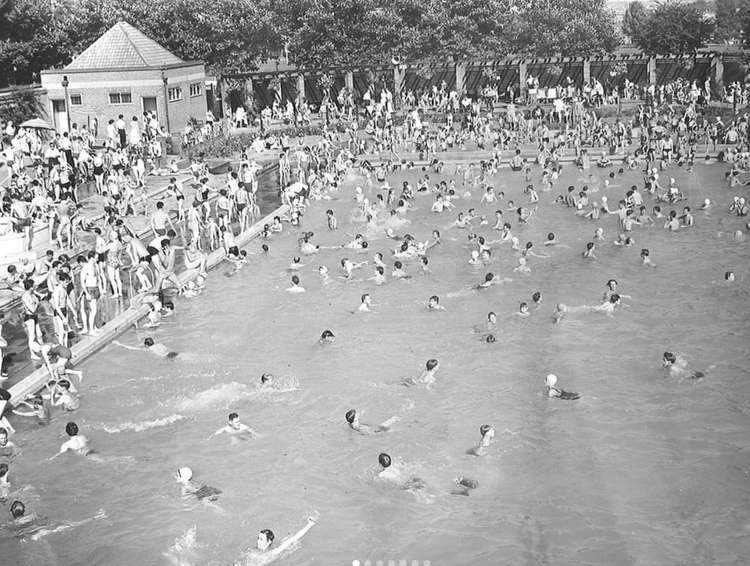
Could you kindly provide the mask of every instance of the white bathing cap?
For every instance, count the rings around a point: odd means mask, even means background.
[[[548,374],[545,379],[545,382],[547,386],[554,386],[557,382],[557,376],[554,374]]]
[[[187,467],[183,467],[178,469],[177,474],[177,479],[179,480],[188,481],[192,478],[193,474],[191,468]]]

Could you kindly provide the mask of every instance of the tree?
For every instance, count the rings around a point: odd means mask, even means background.
[[[518,30],[512,46],[514,52],[540,56],[562,55],[566,56],[599,54],[611,52],[620,44],[620,37],[614,23],[614,13],[607,8],[606,0],[555,0],[553,10],[549,2],[527,0],[518,17],[519,23],[514,26]]]
[[[633,38],[636,45],[646,53],[653,55],[661,55],[681,53],[689,53],[703,47],[712,39],[715,26],[714,20],[706,13],[705,8],[697,4],[687,4],[674,0],[657,4],[647,12],[647,16]]]
[[[742,38],[742,34],[743,22],[750,13],[750,0],[715,0],[715,18],[716,24],[715,41],[732,43],[739,42]]]
[[[636,37],[640,36],[641,31],[645,21],[647,18],[647,12],[643,5],[640,1],[636,0],[628,5],[623,17],[622,26],[622,30],[625,36],[629,38],[633,41]]]

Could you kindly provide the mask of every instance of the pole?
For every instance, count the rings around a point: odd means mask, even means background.
[[[66,115],[67,131],[70,132],[71,128],[70,113],[69,106],[68,87],[67,84],[64,88],[65,107],[66,111]]]

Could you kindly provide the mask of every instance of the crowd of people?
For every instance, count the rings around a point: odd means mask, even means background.
[[[281,197],[290,210],[261,229],[261,253],[270,253],[270,240],[294,233],[300,254],[290,259],[289,294],[307,293],[300,276],[301,256],[321,256],[318,273],[324,285],[332,280],[326,261],[335,260],[344,283],[362,286],[361,302],[352,312],[366,317],[374,309],[370,281],[378,286],[432,272],[430,259],[443,251],[441,230],[466,230],[471,264],[484,273],[473,286],[453,294],[458,300],[510,281],[489,269],[493,258],[507,253],[516,259],[515,276],[543,268],[543,259],[554,250],[569,254],[553,232],[537,246],[514,235],[514,225],[534,223],[539,205],[569,208],[571,218],[592,223],[593,237],[579,253],[587,261],[596,261],[607,238],[603,226],[609,217],[619,235],[610,241],[616,247],[634,247],[637,231],[662,228],[678,234],[700,222],[694,212],[713,208],[713,202],[691,203],[673,178],[659,177],[672,167],[691,167],[698,158],[731,162],[728,185],[743,186],[750,171],[746,120],[708,122],[692,99],[686,107],[644,105],[633,121],[602,119],[593,108],[582,105],[576,120],[562,111],[553,130],[549,113],[540,106],[525,109],[511,104],[500,113],[436,87],[424,102],[445,117],[439,126],[426,121],[420,102],[397,124],[392,94],[386,89],[366,100],[360,116],[354,112],[342,137],[328,130],[318,143],[294,142],[287,136],[259,135],[257,151],[277,151]],[[176,199],[176,217],[171,216],[162,199],[151,208],[144,196],[147,172],[161,172],[161,155],[155,155],[161,130],[154,116],[133,117],[129,133],[122,117],[109,123],[103,149],[94,149],[95,132],[83,127],[54,137],[46,150],[38,133],[6,124],[4,140],[6,163],[13,173],[2,199],[15,228],[26,218],[47,220],[51,239],[61,250],[74,246],[80,229],[93,234],[92,249],[74,255],[50,249],[38,268],[9,271],[9,286],[21,292],[22,314],[31,357],[47,368],[50,378],[42,392],[27,399],[14,414],[48,421],[55,410],[77,411],[82,373],[70,367],[70,340],[78,334],[97,334],[100,324],[99,303],[104,296],[134,298],[151,306],[145,327],[155,327],[175,309],[162,293],[168,287],[188,297],[199,295],[206,277],[207,253],[219,249],[238,272],[248,262],[247,252],[239,249],[235,237],[261,216],[257,200],[259,167],[247,153],[240,156],[240,165],[218,180],[210,178],[203,163],[196,159],[190,164],[191,181],[180,183],[173,163],[163,173],[171,175],[166,194]],[[352,221],[363,226],[361,232],[328,249],[315,244],[313,232],[301,229],[319,202],[340,191],[346,175],[361,175],[362,185],[353,192]],[[616,314],[629,297],[610,278],[601,300],[592,305],[557,304],[549,320],[557,325],[580,313]],[[421,478],[409,475],[389,453],[379,453],[377,477],[422,498],[429,487]],[[8,478],[14,460],[22,453],[9,437],[15,432],[7,418],[0,421],[0,494],[5,501],[16,496]],[[302,537],[318,519],[312,515],[304,529],[278,545],[271,530],[260,531],[255,550],[246,556],[247,563],[269,563]],[[423,243],[405,232],[410,212],[421,199],[442,223]],[[78,188],[88,181],[105,200],[105,219],[93,226],[80,216]],[[176,476],[184,497],[217,504],[221,491],[195,482],[191,468],[181,467]],[[91,446],[74,421],[64,427],[68,438],[54,458],[67,452],[90,457]],[[440,154],[469,146],[488,152],[487,159],[450,168],[440,160]],[[562,151],[574,149],[575,165],[586,178],[579,186],[559,187]],[[354,408],[344,415],[349,428],[360,434],[396,433],[393,418],[379,425],[363,423]],[[438,380],[439,360],[429,359],[420,375],[404,379],[404,386],[432,388]],[[523,201],[508,200],[489,181],[498,173],[523,186]],[[548,398],[574,401],[581,395],[560,388],[556,374],[544,375],[540,384]],[[666,351],[662,362],[674,376],[702,378],[683,358]],[[141,203],[154,238],[144,243],[129,220]],[[489,453],[495,433],[492,424],[480,424],[475,457]],[[478,332],[487,344],[497,341],[497,314],[490,311]],[[615,193],[616,180],[632,170],[644,170],[643,183]],[[25,530],[34,525],[19,499],[10,508],[15,525]],[[542,304],[541,294],[528,288],[530,300],[521,303],[515,316],[527,317]],[[460,475],[448,493],[467,495],[480,487],[476,480]],[[170,359],[180,355],[147,337],[142,350]],[[184,284],[178,276],[178,249],[185,267],[199,271],[198,283]],[[251,434],[234,412],[221,434]],[[728,212],[740,216],[749,215],[744,198],[737,196]],[[639,267],[656,267],[651,249],[639,251]],[[445,310],[439,296],[431,296],[424,304],[429,311]],[[404,171],[421,171],[415,186],[398,177]],[[333,209],[326,212],[326,225],[333,233],[339,229]],[[53,320],[53,330],[47,333],[39,320],[43,309]],[[427,165],[419,166],[399,154],[418,152]],[[537,157],[529,159],[516,147],[532,143]],[[319,339],[323,346],[335,340],[334,331],[326,328]],[[258,387],[275,387],[275,378],[265,373]],[[711,146],[712,155],[697,156],[698,143]],[[539,193],[555,195],[554,204],[543,205]],[[590,148],[606,148],[597,160],[588,157]],[[0,417],[9,396],[0,389]],[[377,164],[377,153],[389,151],[391,158]],[[132,284],[124,286],[121,272],[132,273]],[[594,182],[593,168],[602,170],[603,182]],[[456,214],[454,221],[443,229],[444,216]],[[416,274],[407,273],[406,263],[416,262]],[[358,277],[368,265],[370,277]]]

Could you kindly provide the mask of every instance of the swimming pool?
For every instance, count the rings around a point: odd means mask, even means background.
[[[554,194],[542,193],[538,216],[521,228],[508,212],[515,234],[552,258],[531,258],[531,274],[512,273],[516,258],[506,246],[492,246],[497,257],[487,270],[470,266],[465,230],[446,230],[456,213],[431,214],[432,195],[418,195],[408,231],[422,241],[437,227],[445,243],[429,256],[432,276],[419,276],[415,262],[404,262],[413,279],[378,285],[336,279],[338,261],[352,251],[327,250],[306,259],[299,275],[307,294],[285,294],[291,274],[287,272],[300,230],[312,230],[320,246],[344,243],[365,226],[349,222],[353,178],[332,200],[313,204],[300,228],[271,239],[269,255],[253,255],[245,269],[233,276],[213,272],[203,296],[178,301],[177,314],[152,334],[181,356],[173,363],[110,345],[82,366],[86,374],[81,409],[73,416],[105,461],[99,463],[71,456],[45,462],[58,449],[68,415],[56,415],[51,426],[20,425],[17,439],[25,454],[10,468],[13,486],[31,485],[26,507],[58,522],[88,518],[104,507],[109,517],[32,544],[1,537],[2,564],[167,564],[163,555],[192,525],[198,528],[194,564],[228,564],[267,527],[279,538],[302,527],[308,512],[318,509],[321,520],[283,564],[349,564],[354,560],[418,560],[441,564],[739,564],[750,554],[749,426],[747,245],[730,237],[743,223],[724,211],[734,192],[724,186],[721,166],[697,166],[694,174],[672,171],[696,210],[705,196],[716,202],[712,212],[696,212],[696,227],[672,235],[659,227],[635,230],[635,247],[618,249],[610,244],[618,231],[613,217],[588,222],[550,201],[570,183],[580,187],[579,172],[567,164]],[[550,323],[554,303],[597,304],[611,276],[632,299],[611,318],[595,313],[569,315],[559,326]],[[191,466],[197,480],[222,489],[222,513],[183,501],[173,477],[178,466]],[[374,480],[379,452],[387,452],[428,484],[422,498]],[[659,365],[663,350],[680,351],[700,370],[713,365],[706,380],[681,381],[666,376]],[[363,420],[377,423],[395,414],[402,418],[388,434],[361,437],[347,428],[343,415],[351,407],[366,411]],[[224,423],[231,409],[262,436],[246,443],[208,437]],[[269,393],[255,391],[262,372],[299,377],[299,391]],[[415,377],[429,357],[441,360],[434,390],[397,385],[403,377]],[[550,401],[541,395],[544,375],[556,372],[563,387],[583,394],[577,402]],[[484,423],[494,424],[498,434],[486,457],[467,456]],[[517,203],[523,201],[523,177],[504,170],[494,184]],[[596,225],[603,225],[608,242],[597,247],[598,262],[585,262],[580,256]],[[499,315],[498,341],[489,345],[475,331],[491,309]],[[514,280],[478,293],[460,292],[481,280],[488,269]],[[448,495],[459,474],[478,480],[480,486],[467,497]],[[536,291],[543,293],[542,307],[525,320],[512,315]],[[641,174],[628,173],[609,189],[611,206]],[[371,292],[374,313],[352,315],[363,292]],[[496,207],[482,209],[477,190],[471,202],[458,200],[456,212],[474,206],[491,217]],[[549,230],[571,248],[539,249]],[[366,260],[376,251],[386,252],[395,242],[372,238]],[[639,248],[649,247],[657,270],[640,267]],[[447,311],[428,312],[421,303],[436,293]],[[339,231],[325,230],[325,208],[337,211]],[[328,327],[338,336],[334,344],[321,348],[316,338]],[[418,178],[414,171],[389,176],[392,186]],[[317,266],[327,265],[336,282],[322,286]],[[138,330],[120,338],[126,344],[141,343],[147,332]],[[739,276],[733,287],[718,284],[730,268]],[[358,279],[372,276],[371,264],[356,273]],[[492,223],[476,232],[489,235]]]

